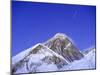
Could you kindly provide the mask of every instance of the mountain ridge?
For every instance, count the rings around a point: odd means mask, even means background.
[[[87,59],[89,59],[95,57],[94,55],[95,51],[91,52],[93,50],[88,50],[88,52],[89,53],[85,54],[81,52],[80,51],[74,44],[72,41],[73,40],[66,35],[62,33],[58,33],[51,38],[45,42],[36,44],[37,45],[32,46],[32,47],[21,52],[12,58],[12,71],[14,74],[23,73],[31,73],[40,72],[55,71],[68,70],[72,70],[76,68],[77,70],[77,67],[75,65],[81,64],[82,62],[86,64],[87,66],[85,68],[91,68],[95,67],[94,65],[91,67],[88,66],[88,64],[90,64],[88,60]],[[95,60],[94,58],[92,63],[93,65],[93,63]],[[81,65],[83,68],[84,69],[84,67],[85,66]],[[81,69],[80,65],[79,68]],[[93,57],[92,56],[93,54]],[[85,60],[86,58],[86,61]]]

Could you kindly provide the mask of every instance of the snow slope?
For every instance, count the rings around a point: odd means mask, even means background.
[[[27,73],[42,72],[53,71],[57,71],[58,69],[59,68],[63,66],[64,65],[69,63],[70,62],[66,61],[66,59],[56,53],[47,47],[42,44],[38,44],[34,47],[29,49],[31,49],[32,50],[27,50],[24,52],[22,52],[13,58],[13,62],[12,67],[13,73],[16,73],[14,74],[19,73]],[[35,54],[34,52],[35,50]]]
[[[12,60],[13,62],[12,63],[13,65],[17,63],[21,60],[25,58],[27,55],[28,57],[28,55],[32,50],[33,49],[39,45],[41,44],[39,43],[34,46],[26,50],[24,50],[15,56],[13,56]]]
[[[64,66],[61,70],[76,70],[89,69],[95,69],[96,68],[96,64],[95,53],[95,49],[91,50],[90,51],[90,52],[84,56],[84,58],[80,60],[76,61],[73,62],[68,65]]]

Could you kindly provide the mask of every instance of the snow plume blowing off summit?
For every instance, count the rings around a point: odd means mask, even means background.
[[[95,69],[96,65],[95,67],[95,48],[88,50],[88,53],[85,54],[81,52],[80,51],[75,45],[71,39],[69,37],[62,33],[57,33],[54,37],[50,39],[43,43],[39,43],[32,47],[18,54],[12,58],[12,73],[15,74],[29,73],[44,72],[62,71],[65,70],[71,70],[88,69]]]

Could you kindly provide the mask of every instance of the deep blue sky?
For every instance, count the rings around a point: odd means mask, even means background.
[[[95,6],[91,6],[75,5],[56,4],[41,3],[31,2],[24,2],[12,1],[12,56],[16,55],[18,53],[40,42],[44,42],[49,39],[57,33],[60,32],[60,33],[64,33],[74,40],[75,43],[77,47],[81,50],[88,48],[95,45],[95,32],[96,20],[95,22],[96,16],[96,8]]]

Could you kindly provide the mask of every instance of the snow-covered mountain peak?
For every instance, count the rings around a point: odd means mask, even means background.
[[[53,70],[52,67],[56,68],[55,69],[54,71],[55,71],[59,68],[60,68],[64,65],[68,64],[69,62],[63,57],[58,54],[52,50],[50,49],[46,46],[40,43],[37,44],[31,48],[30,48],[27,50],[20,53],[16,56],[14,56],[12,65],[13,67],[12,66],[13,73],[22,73],[23,71],[28,73],[33,72],[40,72],[45,70],[44,69],[46,70],[45,71],[50,71],[48,70],[52,71]],[[40,69],[43,68],[42,70]],[[48,68],[46,69],[45,68]]]
[[[57,38],[65,39],[67,37],[66,34],[62,33],[57,33],[57,35],[56,33],[54,37]]]
[[[80,51],[74,44],[70,39],[69,37],[62,33],[58,33],[55,35],[50,39],[43,43],[39,43],[26,50],[23,51],[12,58],[12,71],[14,74],[23,73],[28,73],[43,72],[56,71],[67,70],[84,69],[88,69],[95,68],[95,48],[89,49],[84,52],[86,53],[81,53]]]
[[[69,40],[71,39],[64,34],[62,33],[57,33],[56,35],[49,40],[48,40],[45,42],[43,44],[55,52],[61,55],[67,59],[68,61],[72,62],[72,61],[81,59],[83,56],[83,55],[79,50],[74,44],[75,43],[71,43],[73,42]]]

